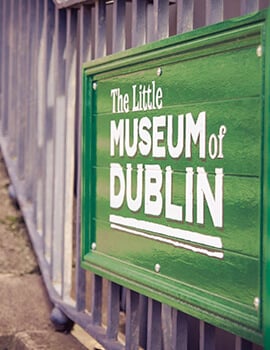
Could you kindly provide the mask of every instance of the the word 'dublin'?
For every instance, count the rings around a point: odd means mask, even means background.
[[[147,164],[137,164],[137,169],[132,169],[132,165],[128,163],[125,171],[119,163],[111,163],[110,168],[110,207],[114,209],[119,209],[124,204],[125,200],[130,211],[136,212],[143,208],[144,214],[154,216],[160,216],[164,210],[165,218],[181,222],[196,223],[201,224],[205,224],[205,202],[207,203],[214,226],[219,228],[223,227],[223,169],[215,168],[215,190],[213,194],[208,179],[207,173],[203,167],[197,167],[197,171],[195,175],[192,167],[185,168],[185,201],[184,205],[177,205],[172,203],[173,171],[169,165],[166,168],[164,173],[159,165]],[[194,203],[196,200],[196,219],[194,219]],[[194,174],[196,177],[196,190],[194,187]],[[132,193],[134,188],[136,194]]]

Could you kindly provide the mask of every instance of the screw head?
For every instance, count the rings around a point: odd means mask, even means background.
[[[97,88],[97,83],[95,81],[92,86],[95,91]]]
[[[259,45],[256,50],[257,57],[261,57],[262,55],[262,47],[263,46]]]
[[[257,297],[255,297],[254,300],[253,304],[256,310],[258,311],[260,303],[260,299]]]
[[[157,67],[157,76],[161,76],[162,74],[162,70],[160,66],[158,69]]]
[[[155,264],[155,269],[154,267],[155,271],[155,272],[159,273],[160,271],[160,267],[161,269],[160,264],[156,263],[158,264]]]
[[[92,250],[96,250],[96,243],[94,241],[91,246]]]

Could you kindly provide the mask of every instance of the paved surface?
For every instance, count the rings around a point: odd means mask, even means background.
[[[55,331],[49,319],[52,306],[47,297],[43,284],[41,276],[37,274],[27,274],[19,276],[9,274],[9,275],[0,274],[0,294],[1,298],[0,319],[0,350],[14,350],[27,349],[31,350],[42,349],[51,350],[64,349],[81,350],[85,349],[72,335],[60,333]]]
[[[11,201],[8,194],[8,190],[9,180],[4,165],[2,157],[0,152],[0,350],[60,350],[64,349],[73,350],[83,350],[87,349],[70,334],[65,334],[56,332],[50,320],[50,314],[53,307],[48,298],[31,245],[28,238],[23,219],[19,210]],[[90,349],[95,348],[86,346]]]

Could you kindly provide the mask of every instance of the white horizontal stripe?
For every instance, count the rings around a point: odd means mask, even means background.
[[[223,248],[221,237],[215,237],[191,231],[174,228],[167,226],[146,221],[114,215],[110,215],[109,219],[111,223],[117,224],[137,229],[144,230],[159,234],[184,240],[217,248]]]
[[[183,243],[166,238],[155,236],[141,232],[118,225],[114,224],[111,224],[111,228],[119,230],[136,235],[140,236],[157,241],[175,246],[175,247],[180,248],[186,249],[194,252],[209,256],[214,258],[223,259],[224,256],[224,252],[210,251],[204,248],[196,247]]]

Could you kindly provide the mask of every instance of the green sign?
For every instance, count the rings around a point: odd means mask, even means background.
[[[266,298],[264,281],[267,238],[267,164],[268,144],[265,96],[265,39],[265,11],[256,15],[222,23],[94,61],[84,66],[84,105],[82,157],[82,266],[114,281],[255,342],[262,343],[263,325],[263,303]]]

